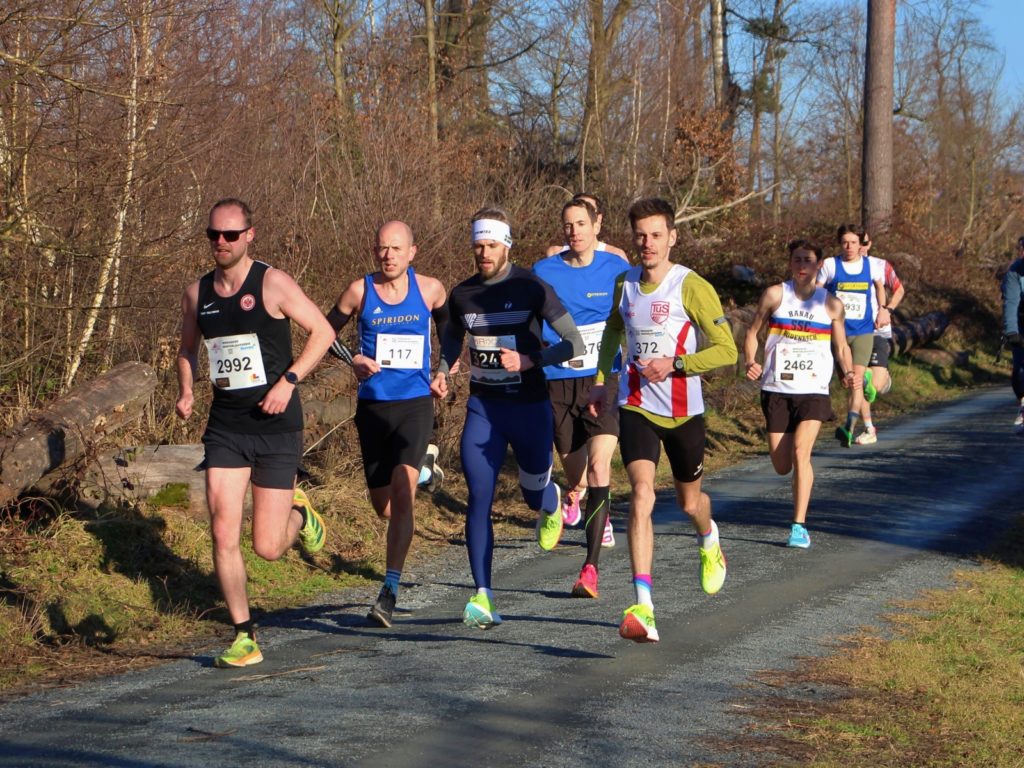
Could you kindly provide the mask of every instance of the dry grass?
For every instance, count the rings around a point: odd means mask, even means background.
[[[958,574],[956,589],[933,592],[899,607],[900,612],[887,617],[895,636],[891,641],[869,632],[852,639],[839,653],[827,658],[803,660],[799,672],[762,674],[760,681],[774,689],[772,697],[755,701],[751,710],[759,734],[731,748],[754,749],[771,757],[771,764],[853,768],[863,766],[952,768],[956,766],[1024,766],[1024,574],[1019,565],[991,562],[982,571]],[[1024,536],[1019,528],[1012,543],[1019,555],[1024,549]]]

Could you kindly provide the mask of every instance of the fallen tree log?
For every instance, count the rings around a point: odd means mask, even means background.
[[[111,446],[107,450],[99,451],[76,482],[79,502],[94,507],[106,503],[123,503],[134,504],[157,495],[165,496],[160,501],[195,517],[205,518],[207,514],[205,491],[204,449],[202,444],[152,445],[135,447]],[[309,446],[331,429],[354,415],[356,382],[351,370],[344,365],[324,366],[300,386],[305,422],[305,444]],[[55,472],[43,478],[36,486],[46,492],[57,485],[59,472]],[[245,508],[251,510],[251,498],[247,492]]]
[[[892,354],[905,354],[913,348],[920,347],[940,338],[948,327],[950,321],[948,316],[943,312],[936,312],[929,313],[913,320],[902,321],[893,323]]]
[[[118,365],[91,381],[75,388],[0,438],[0,505],[7,504],[47,474],[83,456],[91,446],[107,434],[138,418],[156,388],[157,380],[155,372],[149,365],[139,362],[127,362]]]
[[[185,514],[198,518],[205,518],[207,514],[205,491],[204,445],[200,444],[154,445],[101,451],[94,462],[87,468],[78,490],[80,503],[93,507],[112,502],[134,504],[168,491],[160,501],[162,505],[179,509]],[[251,509],[251,495],[247,492],[244,508]]]
[[[922,349],[911,349],[909,355],[914,359],[925,364],[943,368],[957,367],[962,368],[967,367],[970,363],[971,351],[965,350],[955,352],[939,349]]]

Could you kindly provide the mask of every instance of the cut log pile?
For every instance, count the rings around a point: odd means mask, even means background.
[[[140,362],[126,362],[77,387],[0,438],[0,506],[6,505],[33,487],[47,494],[59,484],[60,474],[76,462],[88,459],[81,481],[82,502],[94,505],[110,499],[133,501],[146,498],[170,483],[188,483],[192,509],[205,512],[204,473],[196,468],[203,458],[202,445],[156,446],[129,448],[112,447],[108,437],[115,431],[138,420],[157,387],[156,374],[150,366]],[[349,368],[339,365],[326,365],[300,388],[306,420],[307,440],[314,439],[355,413],[354,380]]]
[[[7,504],[50,472],[85,455],[109,434],[136,420],[156,388],[156,374],[150,366],[140,362],[127,362],[116,366],[88,383],[74,389],[0,438],[0,505]]]

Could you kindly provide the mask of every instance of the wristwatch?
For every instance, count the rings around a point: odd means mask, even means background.
[[[673,368],[674,372],[679,373],[684,373],[684,363],[683,356],[675,356],[673,359]]]
[[[290,370],[286,370],[283,375],[283,378],[289,383],[295,386],[297,386],[299,382],[299,379],[296,373]]]

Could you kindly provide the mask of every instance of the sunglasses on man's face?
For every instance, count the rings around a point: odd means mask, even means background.
[[[211,241],[216,243],[222,235],[226,242],[232,243],[237,241],[241,235],[251,229],[248,227],[240,230],[219,230],[211,228],[206,228],[206,237]]]

